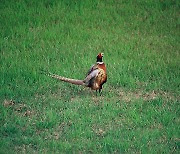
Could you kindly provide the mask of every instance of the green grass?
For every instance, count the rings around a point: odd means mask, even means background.
[[[24,0],[12,1],[1,0],[0,5],[0,108],[0,153],[180,153],[179,107],[180,95],[180,57],[179,46],[180,35],[179,26],[180,22],[179,17],[180,2],[176,0],[121,0],[117,1],[111,0],[80,0],[72,1],[68,0],[54,1],[49,0],[29,1]],[[104,60],[107,66],[108,74],[108,81],[104,86],[102,96],[97,96],[89,89],[57,81],[41,74],[39,70],[44,69],[63,76],[80,79],[84,78],[87,71],[96,60],[96,55],[100,52],[105,52]]]

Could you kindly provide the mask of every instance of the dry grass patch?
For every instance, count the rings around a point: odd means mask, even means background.
[[[122,89],[121,89],[116,92],[118,97],[120,98],[120,100],[127,102],[132,102],[130,101],[141,99],[145,101],[149,101],[159,98],[159,97],[165,100],[179,101],[180,99],[179,97],[176,97],[172,94],[168,92],[160,91],[156,91],[154,90],[149,92],[145,92],[142,90],[130,91],[126,91]]]

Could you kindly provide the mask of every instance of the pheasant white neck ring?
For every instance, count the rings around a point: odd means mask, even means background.
[[[97,64],[103,64],[105,62],[97,62]]]

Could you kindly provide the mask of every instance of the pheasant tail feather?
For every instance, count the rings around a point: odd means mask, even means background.
[[[77,85],[84,85],[86,84],[82,81],[84,80],[80,80],[72,79],[64,77],[54,74],[48,74],[48,76],[49,76],[56,79],[66,82],[71,83]]]

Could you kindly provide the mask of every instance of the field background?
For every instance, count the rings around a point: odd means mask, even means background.
[[[180,0],[174,0],[63,0],[0,0],[0,7],[0,153],[52,153],[56,152],[65,153],[180,153],[180,109],[179,105],[180,97],[180,18]],[[80,79],[84,78],[87,71],[96,60],[96,55],[100,52],[105,52],[104,60],[107,66],[108,74],[108,81],[104,86],[102,96],[97,96],[89,89],[57,81],[41,74],[39,70],[43,69],[63,76]]]

